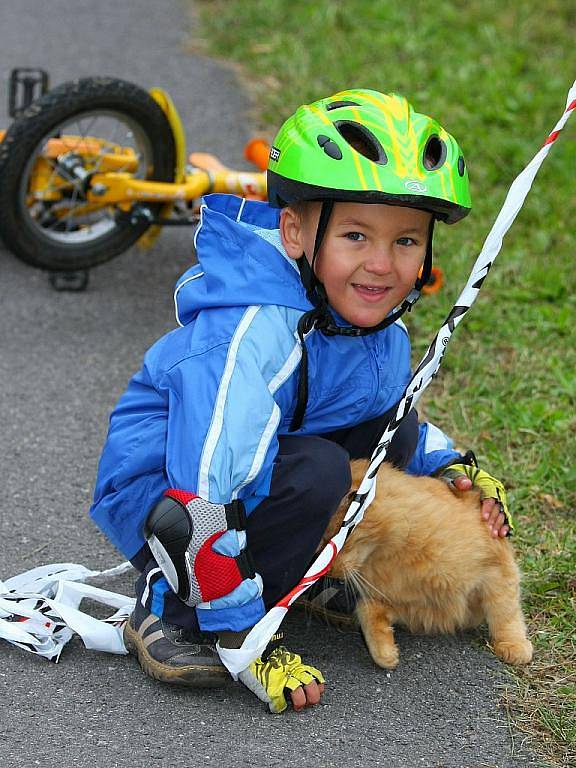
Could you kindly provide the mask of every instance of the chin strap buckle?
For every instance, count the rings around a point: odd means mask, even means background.
[[[421,295],[421,291],[415,287],[411,291],[406,298],[404,302],[405,309],[409,312],[411,311],[413,307],[419,299]]]

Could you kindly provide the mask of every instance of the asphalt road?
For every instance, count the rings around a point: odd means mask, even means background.
[[[391,674],[375,667],[356,632],[339,632],[295,614],[287,621],[294,649],[300,649],[325,672],[329,685],[322,705],[312,711],[273,717],[246,689],[233,684],[221,692],[191,692],[162,685],[146,678],[132,658],[88,652],[77,639],[68,645],[56,666],[0,641],[0,765],[7,768],[50,765],[103,767],[220,765],[225,766],[390,766],[394,768],[512,768],[538,765],[525,750],[521,736],[511,731],[499,702],[509,677],[475,634],[449,638],[420,638],[398,632],[402,658],[399,669]],[[94,271],[86,294],[52,292],[45,275],[25,266],[0,249],[0,426],[0,579],[44,563],[70,561],[104,569],[122,560],[87,517],[99,453],[105,437],[109,413],[149,344],[173,326],[172,285],[193,257],[190,231],[165,231],[153,251],[143,254],[135,250]],[[6,125],[6,80],[13,66],[41,66],[50,71],[53,85],[78,76],[99,74],[123,77],[147,87],[160,84],[170,92],[183,116],[191,148],[213,151],[230,164],[242,163],[242,146],[249,135],[248,100],[231,69],[190,53],[195,24],[189,4],[178,0],[98,0],[21,0],[0,5],[0,125]],[[110,587],[130,594],[132,578],[118,578]]]

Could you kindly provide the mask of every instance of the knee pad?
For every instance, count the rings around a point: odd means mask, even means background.
[[[246,579],[254,578],[256,574],[251,556],[246,548],[246,516],[243,503],[237,500],[227,504],[217,504],[209,502],[191,493],[170,488],[158,503],[151,509],[144,526],[144,534],[155,559],[172,589],[184,603],[193,607],[228,595]]]

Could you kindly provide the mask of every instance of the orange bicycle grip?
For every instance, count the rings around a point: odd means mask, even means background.
[[[244,154],[246,159],[251,162],[262,171],[267,170],[268,161],[270,150],[270,146],[264,139],[258,138],[254,138],[247,143],[245,147]]]

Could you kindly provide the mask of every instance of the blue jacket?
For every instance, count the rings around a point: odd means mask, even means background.
[[[264,203],[250,202],[228,195],[209,195],[204,202],[195,241],[199,262],[179,279],[174,294],[178,327],[160,339],[146,353],[142,367],[129,384],[111,416],[108,438],[101,457],[91,514],[97,524],[129,559],[143,547],[142,524],[150,509],[168,487],[189,490],[210,501],[225,503],[237,498],[243,499],[248,515],[268,494],[279,435],[287,435],[295,408],[301,350],[295,329],[301,314],[311,308],[294,261],[285,256],[278,234],[278,211]],[[410,342],[404,325],[400,321],[382,331],[365,337],[325,336],[314,330],[306,338],[309,362],[309,397],[303,425],[297,434],[319,434],[354,425],[382,414],[399,400],[410,377]],[[412,474],[430,474],[457,455],[446,435],[430,424],[421,424],[418,448],[408,469]],[[229,604],[197,610],[204,629],[242,628],[251,625],[264,613],[260,596],[251,594],[240,607]]]

